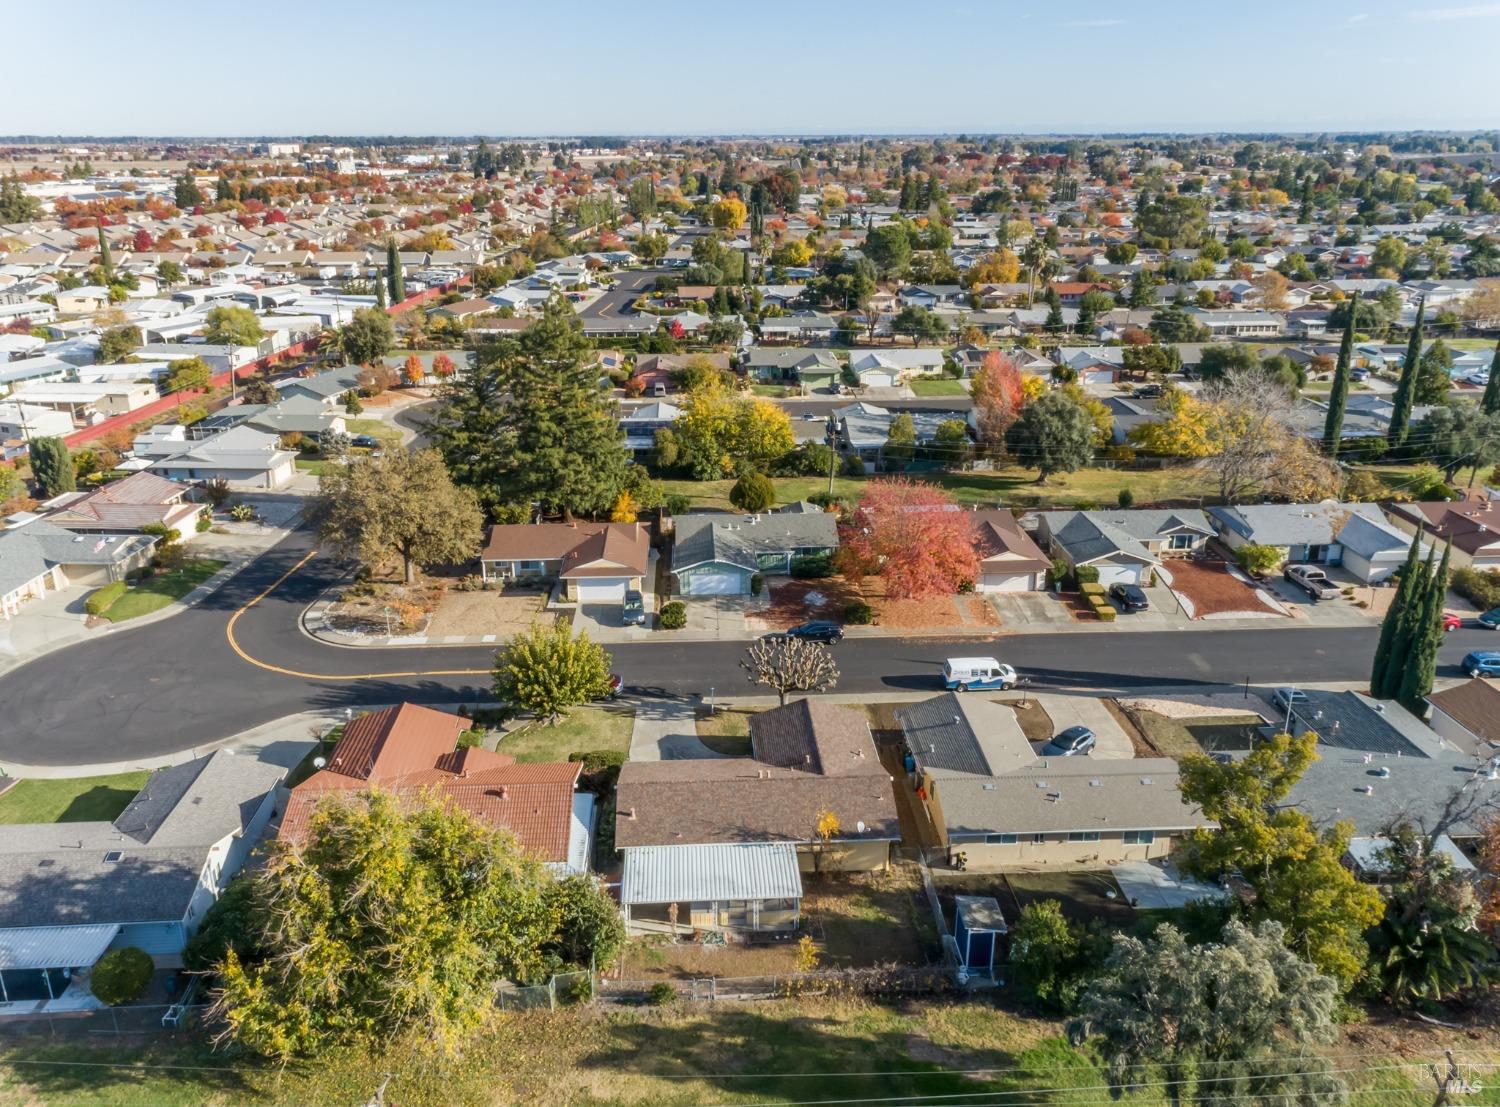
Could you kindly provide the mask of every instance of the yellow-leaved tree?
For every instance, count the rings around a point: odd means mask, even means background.
[[[1212,407],[1176,386],[1167,385],[1155,409],[1156,419],[1133,428],[1128,435],[1129,441],[1138,449],[1158,456],[1188,458],[1208,457],[1216,451],[1216,414]]]

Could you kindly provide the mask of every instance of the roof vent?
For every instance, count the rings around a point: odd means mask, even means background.
[[[1102,781],[1098,779],[1091,779],[1089,782],[1089,786],[1095,788],[1102,787]]]
[[[1049,786],[1047,781],[1043,780],[1038,780],[1040,781],[1036,781],[1034,786],[1038,789],[1045,789]]]
[[[987,782],[982,785],[983,790],[990,791],[994,791],[996,786],[993,782]]]
[[[1144,786],[1148,786],[1153,783],[1152,778],[1146,777],[1141,777],[1140,780],[1140,784]]]

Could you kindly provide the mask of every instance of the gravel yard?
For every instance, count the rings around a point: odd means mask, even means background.
[[[1255,589],[1231,571],[1228,563],[1218,560],[1193,559],[1172,561],[1163,571],[1171,576],[1171,588],[1180,598],[1191,617],[1198,620],[1220,616],[1252,616],[1277,617],[1278,613],[1259,598]]]
[[[542,613],[545,595],[541,590],[495,592],[491,591],[461,591],[449,589],[444,595],[430,621],[427,630],[428,636],[482,636],[491,634],[507,637],[527,629]]]

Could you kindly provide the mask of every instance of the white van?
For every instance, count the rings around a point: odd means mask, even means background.
[[[942,671],[945,687],[950,690],[967,691],[971,689],[1009,689],[1015,686],[1017,679],[1016,671],[1012,666],[1000,662],[993,657],[950,658],[944,662]]]

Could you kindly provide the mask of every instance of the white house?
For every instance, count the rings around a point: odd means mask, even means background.
[[[198,481],[223,480],[232,488],[239,490],[275,489],[288,482],[295,474],[295,452],[280,448],[278,435],[240,426],[208,439],[192,443],[186,450],[152,461],[148,467],[150,471],[173,480]]]

